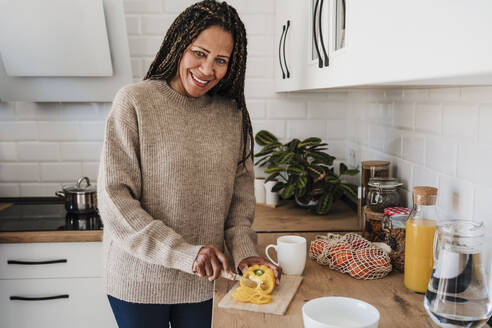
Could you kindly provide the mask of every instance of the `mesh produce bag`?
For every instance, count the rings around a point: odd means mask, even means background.
[[[359,235],[351,233],[343,235],[329,233],[325,236],[317,236],[315,240],[311,242],[309,253],[310,258],[323,265],[327,265],[332,269],[348,274],[357,279],[363,279],[367,280],[374,279],[380,279],[387,275],[392,269],[391,261],[388,253],[381,248],[370,242]]]

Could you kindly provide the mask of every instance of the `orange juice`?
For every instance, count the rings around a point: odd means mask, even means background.
[[[425,293],[430,279],[433,267],[433,244],[436,227],[436,221],[429,219],[412,219],[408,220],[406,224],[405,251],[404,282],[405,286],[409,289],[421,293]]]

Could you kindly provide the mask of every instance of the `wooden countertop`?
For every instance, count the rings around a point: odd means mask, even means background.
[[[312,214],[309,210],[297,207],[292,201],[280,203],[280,206],[273,208],[257,205],[255,219],[251,228],[258,232],[296,232],[337,231],[358,231],[359,229],[357,213],[342,201],[337,201],[334,205],[333,209],[326,215],[318,215]]]
[[[102,241],[103,231],[101,230],[89,230],[71,231],[65,230],[67,231],[33,231],[11,232],[0,232],[0,243],[40,243],[63,242],[98,242]]]
[[[308,258],[306,262],[306,267],[303,274],[304,279],[287,311],[283,316],[228,309],[219,309],[217,305],[234,283],[220,278],[215,285],[213,311],[213,328],[235,327],[248,328],[259,328],[263,327],[278,328],[303,327],[302,314],[302,307],[304,303],[312,299],[325,296],[342,296],[356,298],[370,303],[380,311],[381,316],[379,328],[405,327],[414,328],[436,327],[424,309],[423,302],[424,296],[410,292],[403,286],[403,274],[394,272],[381,280],[357,280],[349,276],[330,269],[326,266],[320,265]],[[277,237],[286,233],[279,234],[261,233],[258,237],[259,251],[263,256],[266,245],[275,243]],[[306,237],[309,246],[310,242],[318,234],[314,233],[292,233]]]
[[[259,205],[256,209],[255,219],[252,228],[258,232],[283,232],[306,231],[312,232],[321,231],[357,231],[358,223],[356,212],[351,209],[348,205],[339,200],[328,215],[321,216],[312,214],[308,210],[297,207],[291,202],[283,202],[276,208],[270,208]],[[99,230],[87,231],[47,231],[25,232],[0,232],[0,243],[25,243],[48,242],[86,242],[101,241],[103,232]],[[11,205],[10,203],[0,203],[0,210],[4,209]]]

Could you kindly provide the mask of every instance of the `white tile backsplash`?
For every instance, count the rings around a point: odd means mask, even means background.
[[[432,134],[441,134],[442,121],[441,106],[440,104],[435,104],[417,103],[415,110],[415,118],[416,122],[415,125],[416,131],[426,132]]]
[[[38,163],[22,163],[18,162],[16,163],[4,163],[0,164],[0,181],[5,182],[26,182],[39,181],[40,177],[40,171]]]
[[[428,167],[452,176],[456,175],[457,148],[457,144],[453,141],[448,140],[442,137],[436,137],[428,136],[426,139],[426,158],[425,160]]]
[[[300,101],[296,100],[284,99],[276,99],[268,102],[267,110],[268,114],[268,118],[279,119],[297,119],[306,117],[306,109],[305,102]]]
[[[443,106],[442,117],[442,132],[444,136],[451,137],[468,138],[472,141],[476,139],[478,122],[478,111],[476,105],[463,105],[447,104]]]
[[[303,139],[310,137],[317,137],[322,139],[326,139],[326,122],[318,120],[288,120],[287,123],[287,138],[290,139],[294,138]]]
[[[479,118],[478,139],[479,143],[492,145],[492,128],[491,124],[492,120],[492,104],[483,104],[479,106]]]
[[[37,123],[39,134],[39,140],[44,141],[58,141],[73,140],[77,140],[80,133],[79,128],[79,122],[75,122],[45,121],[41,121]]]
[[[440,218],[445,220],[450,219],[455,219],[460,218],[471,219],[473,215],[473,198],[474,192],[472,183],[445,175],[440,175],[439,180],[439,188],[438,203],[441,211]]]
[[[75,181],[81,176],[82,172],[82,163],[41,163],[41,181],[46,182],[58,182]]]
[[[51,142],[18,142],[17,145],[18,159],[25,162],[58,161],[60,160],[59,151],[59,144]]]
[[[274,71],[277,64],[278,41],[275,37],[274,0],[232,0],[228,3],[236,7],[248,30],[248,60],[246,74],[245,95],[255,133],[266,128],[284,141],[294,137],[301,138],[319,136],[329,144],[329,153],[352,166],[357,166],[361,160],[377,159],[391,161],[394,173],[405,182],[405,199],[411,200],[411,186],[429,185],[440,187],[439,204],[444,215],[472,216],[492,223],[490,200],[492,196],[492,97],[492,86],[478,87],[358,89],[329,90],[322,92],[274,93]],[[106,118],[111,107],[110,103],[18,103],[0,103],[0,196],[50,196],[62,183],[73,182],[82,175],[88,175],[95,183]],[[179,12],[196,1],[192,0],[124,0],[134,80],[141,80],[159,48],[166,30]]]
[[[2,161],[10,162],[11,161],[17,161],[18,157],[17,156],[17,152],[16,143],[14,142],[0,142],[0,159],[2,159]]]
[[[61,142],[60,145],[60,156],[62,161],[90,161],[99,160],[102,147],[102,142]]]

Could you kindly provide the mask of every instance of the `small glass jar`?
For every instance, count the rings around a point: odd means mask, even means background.
[[[383,213],[385,208],[390,207],[400,206],[400,194],[399,190],[402,185],[403,184],[394,178],[371,178],[368,183],[369,189],[367,200],[367,204],[368,204],[371,210],[378,212]]]

